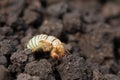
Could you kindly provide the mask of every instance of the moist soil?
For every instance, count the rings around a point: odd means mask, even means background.
[[[120,0],[0,0],[0,80],[120,80]],[[61,40],[65,44],[65,48],[70,52],[65,54],[65,56],[59,59],[53,59],[49,56],[50,52],[47,53],[41,52],[32,53],[31,50],[27,49],[26,45],[30,39],[34,36],[40,34],[45,34],[54,36]]]

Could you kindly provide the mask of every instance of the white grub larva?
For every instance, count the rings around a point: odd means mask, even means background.
[[[27,47],[28,49],[32,50],[32,52],[38,51],[49,52],[50,52],[50,56],[53,58],[59,58],[65,55],[65,49],[64,45],[60,40],[53,36],[49,36],[45,34],[43,34],[35,36],[28,42]]]

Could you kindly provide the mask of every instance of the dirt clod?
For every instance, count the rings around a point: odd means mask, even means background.
[[[79,57],[74,55],[70,55],[66,57],[62,60],[65,61],[60,65],[58,66],[58,70],[61,76],[62,80],[77,80],[75,79],[82,80],[87,80],[85,79],[91,80],[92,76],[91,78],[92,74],[92,71],[90,67],[86,64],[84,59],[81,57]]]
[[[60,37],[60,33],[61,34],[63,29],[63,25],[61,20],[52,19],[50,20],[45,20],[43,24],[39,29],[39,32],[42,33],[55,36],[58,37]]]
[[[0,65],[0,80],[12,80],[9,72],[8,69],[7,70],[4,66]],[[7,76],[7,77],[6,78],[6,76]]]
[[[0,48],[1,46],[0,50],[0,54],[3,55],[9,55],[13,53],[16,49],[18,43],[17,42],[17,41],[8,40],[4,40],[0,42]],[[16,46],[16,47],[15,48],[15,46]]]
[[[51,74],[52,77],[51,72],[52,74],[52,69],[50,64],[47,60],[43,59],[39,61],[35,61],[28,63],[25,67],[25,72],[31,75],[36,75],[40,77],[40,79],[48,79]]]

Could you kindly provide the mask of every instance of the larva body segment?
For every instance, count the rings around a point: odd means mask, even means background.
[[[53,36],[49,36],[45,34],[43,34],[35,36],[28,42],[27,47],[27,48],[32,50],[32,52],[38,51],[49,52],[50,52],[51,57],[54,58],[59,58],[63,56],[64,56],[65,52],[64,46],[62,42],[60,40]]]
[[[57,45],[62,45],[61,41],[58,39],[57,39],[53,41],[52,44],[54,47],[59,46]]]
[[[33,52],[37,50],[39,47],[39,40],[42,38],[40,37],[42,36],[38,35],[34,37],[28,42],[27,47],[27,48],[32,50]]]
[[[51,45],[52,43],[56,38],[53,36],[48,36],[48,38],[46,39],[47,43],[48,41]]]

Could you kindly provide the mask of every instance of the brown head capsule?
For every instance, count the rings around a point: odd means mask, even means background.
[[[50,56],[55,59],[56,57],[57,59],[65,55],[65,49],[64,45],[60,40],[53,36],[49,36],[45,34],[40,34],[42,35],[38,35],[34,37],[28,42],[27,47],[27,48],[32,50],[32,52],[38,51],[49,52],[50,52]]]

